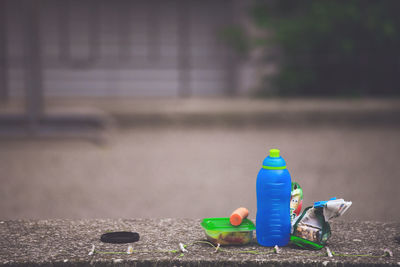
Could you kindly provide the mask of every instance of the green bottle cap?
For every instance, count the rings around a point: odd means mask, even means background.
[[[278,157],[279,157],[280,150],[276,149],[270,149],[270,155],[269,156],[273,158]]]

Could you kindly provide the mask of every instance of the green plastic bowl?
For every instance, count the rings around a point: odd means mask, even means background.
[[[204,228],[207,240],[216,245],[218,244],[223,245],[242,245],[247,244],[252,241],[253,237],[253,231],[255,230],[255,226],[253,222],[246,218],[239,226],[235,226],[231,225],[229,217],[223,218],[204,218],[200,225]]]

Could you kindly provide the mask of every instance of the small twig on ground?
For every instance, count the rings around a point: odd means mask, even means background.
[[[220,248],[220,245],[219,242],[215,248],[215,253],[217,253]]]
[[[187,252],[189,251],[185,248],[185,247],[183,243],[179,243],[179,247],[182,253]]]
[[[326,247],[326,252],[328,257],[332,258],[333,256],[333,255],[330,249],[328,248],[330,247]]]

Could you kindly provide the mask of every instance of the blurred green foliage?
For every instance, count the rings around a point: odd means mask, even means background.
[[[219,39],[228,44],[240,55],[242,56],[246,54],[247,54],[250,49],[249,43],[249,38],[250,38],[247,34],[244,28],[239,26],[240,25],[232,25],[222,29],[219,33]]]
[[[259,30],[269,33],[264,41],[259,39],[247,38],[247,45],[241,45],[249,49],[255,45],[261,45],[268,49],[271,41],[279,47],[282,53],[280,60],[280,72],[272,80],[272,87],[276,89],[271,91],[279,95],[295,95],[349,96],[398,95],[400,91],[400,0],[338,0],[334,1],[322,0],[271,0],[269,1],[255,1],[250,11],[251,19]],[[271,80],[261,88],[261,94],[268,95],[271,90]]]

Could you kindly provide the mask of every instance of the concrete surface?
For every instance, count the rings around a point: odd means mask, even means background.
[[[163,122],[172,123],[181,122],[197,124],[202,123],[207,126],[212,123],[218,126],[228,125],[236,122],[243,125],[262,124],[270,122],[276,123],[281,122],[299,125],[305,123],[312,124],[317,122],[331,125],[332,123],[345,122],[352,124],[385,123],[400,123],[400,98],[384,99],[317,99],[310,98],[304,99],[265,99],[243,98],[193,98],[187,99],[177,98],[51,98],[46,100],[45,108],[48,114],[56,114],[66,108],[77,112],[92,113],[94,108],[108,113],[121,123],[126,122],[133,126]],[[23,112],[24,108],[23,99],[14,99],[8,103],[0,105],[0,114],[13,114]]]
[[[304,206],[336,196],[353,201],[353,205],[342,219],[355,220],[400,221],[397,203],[400,203],[400,165],[398,161],[400,154],[399,100],[293,100],[259,101],[244,99],[222,100],[110,100],[49,101],[49,109],[64,106],[71,108],[89,106],[111,114],[116,119],[116,127],[110,132],[106,143],[96,144],[84,140],[62,139],[0,139],[0,219],[40,218],[161,218],[165,217],[188,218],[220,217],[229,215],[232,210],[239,206],[247,206],[250,211],[250,217],[254,218],[256,213],[255,181],[262,162],[270,148],[279,147],[286,160],[294,181],[298,181],[304,190]],[[282,111],[283,115],[278,121],[276,111]]]
[[[259,246],[255,240],[247,246],[227,247],[222,251],[215,253],[215,249],[206,244],[191,244],[192,242],[206,239],[200,224],[200,220],[194,219],[167,219],[147,220],[143,219],[125,220],[47,220],[31,221],[25,220],[0,222],[0,266],[262,266],[393,266],[400,266],[400,243],[395,239],[399,237],[400,223],[359,222],[355,221],[337,221],[332,224],[332,236],[327,245],[335,254],[332,258],[325,256],[326,250],[314,251],[303,250],[292,247],[285,247],[281,248],[280,254],[276,254],[269,248]],[[140,233],[140,240],[132,244],[134,251],[132,255],[122,254],[99,254],[87,255],[94,244],[97,251],[116,252],[126,252],[127,244],[110,244],[102,243],[99,239],[102,233],[106,231],[119,231],[121,230],[134,231]],[[173,250],[179,250],[179,243],[187,244],[187,251],[182,256],[180,252],[169,252]],[[385,248],[392,252],[393,257],[383,257]],[[260,254],[238,253],[244,250],[254,250]],[[370,255],[360,257],[350,256],[355,255]]]

